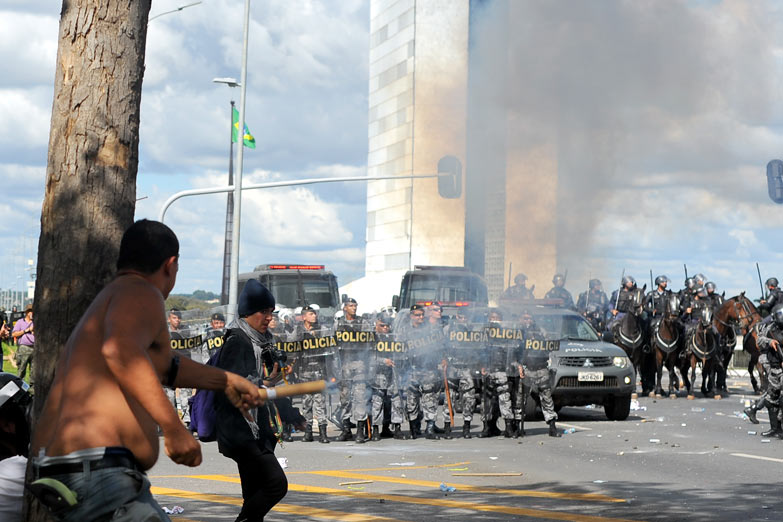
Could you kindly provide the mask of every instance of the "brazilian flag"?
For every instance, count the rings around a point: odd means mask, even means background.
[[[233,108],[232,117],[232,142],[237,143],[237,135],[239,127],[239,111],[235,108]],[[243,138],[244,146],[252,149],[256,148],[255,138],[251,134],[246,124],[245,123],[244,130],[244,134]]]

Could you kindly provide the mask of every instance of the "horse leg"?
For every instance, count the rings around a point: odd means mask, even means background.
[[[748,364],[748,368],[747,368],[753,390],[755,395],[759,395],[759,389],[758,382],[754,375],[754,367],[755,369],[759,361],[755,360],[754,362],[754,358],[755,357],[751,356]]]
[[[669,375],[669,380],[668,393],[670,398],[675,398],[676,396],[674,383],[677,378],[675,371],[675,364],[671,355],[667,358],[666,365]]]
[[[655,387],[654,392],[656,396],[661,396],[662,392],[662,386],[663,364],[663,356],[662,351],[656,348],[655,351],[656,375],[656,383]]]
[[[696,360],[695,356],[691,355],[690,360],[690,382],[688,388],[688,398],[691,399],[695,398],[695,393],[693,389],[696,384]]]

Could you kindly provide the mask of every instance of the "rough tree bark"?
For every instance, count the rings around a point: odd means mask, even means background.
[[[60,23],[45,195],[42,209],[35,297],[36,340],[34,422],[41,410],[54,378],[56,365],[66,340],[91,301],[113,275],[122,232],[134,221],[139,135],[140,108],[148,15],[152,0],[63,0]],[[49,519],[45,511],[28,497],[26,501],[26,520],[41,521]]]

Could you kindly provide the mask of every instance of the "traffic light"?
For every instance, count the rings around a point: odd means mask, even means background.
[[[438,162],[438,192],[441,197],[449,199],[456,199],[461,197],[462,191],[462,164],[455,156],[444,156]]]
[[[768,193],[770,198],[776,203],[783,204],[783,161],[777,159],[773,159],[767,165],[767,171]]]

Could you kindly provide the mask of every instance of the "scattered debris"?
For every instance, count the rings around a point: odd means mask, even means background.
[[[411,466],[415,465],[415,462],[394,462],[387,465],[392,466]]]
[[[770,439],[763,439],[762,438],[761,443],[769,443],[771,442]]]
[[[747,431],[748,435],[757,435],[757,432],[755,431]]]
[[[451,486],[447,486],[445,483],[441,483],[439,487],[442,492],[450,493],[456,491],[456,488]]]
[[[184,512],[184,508],[176,505],[171,508],[165,507],[164,505],[163,510],[166,514],[181,514]]]
[[[362,480],[360,481],[356,481],[340,482],[339,485],[342,486],[356,485],[363,484],[369,484],[374,482],[371,480]]]
[[[654,438],[649,439],[649,442],[652,443],[656,444],[660,443],[660,439]]]
[[[492,456],[488,458],[490,458],[490,460],[498,460],[498,457],[496,456]]]
[[[467,467],[463,467],[465,468],[450,468],[449,471],[466,471],[470,468]]]
[[[287,469],[289,466],[287,457],[278,457],[277,459],[281,468],[283,469]]]
[[[576,429],[574,428],[568,428],[563,431],[563,434],[571,434],[576,432]]]
[[[617,453],[618,456],[622,456],[624,455],[624,451],[621,451]]]
[[[593,483],[600,484],[605,483],[608,481],[602,480],[594,480]]]
[[[704,412],[705,410],[705,408],[701,407],[703,408],[692,407],[691,410],[693,412]]]

